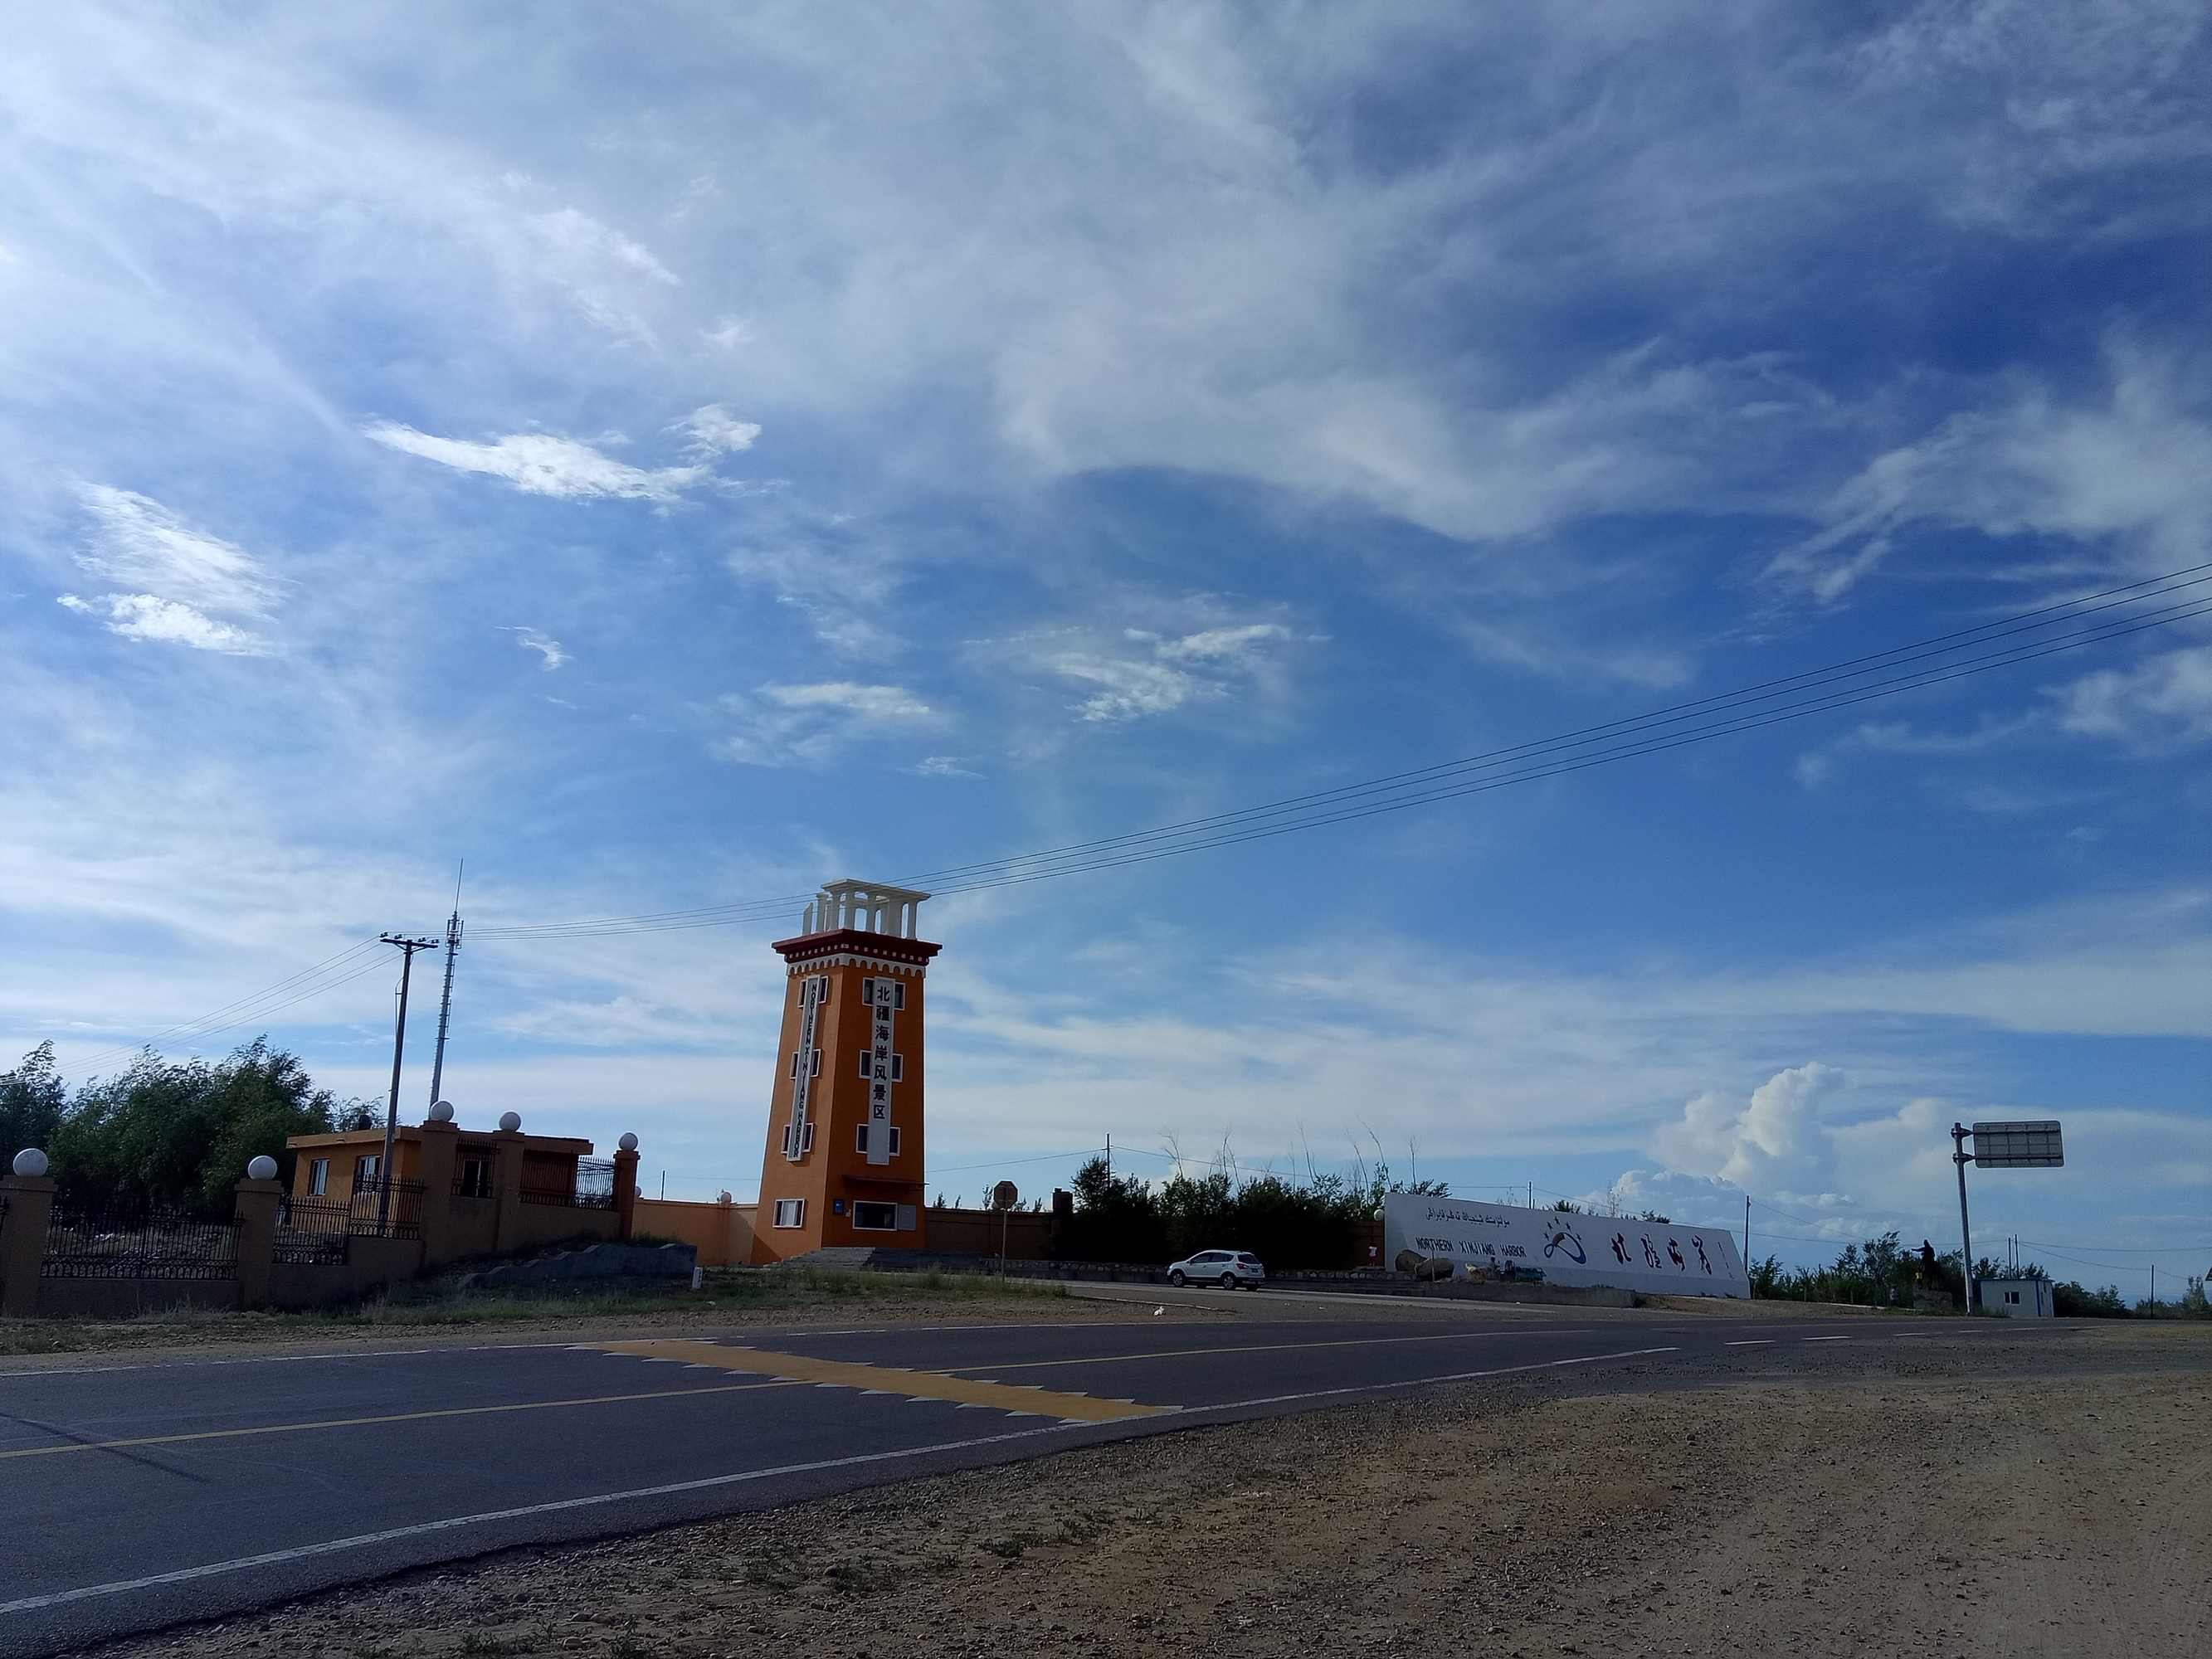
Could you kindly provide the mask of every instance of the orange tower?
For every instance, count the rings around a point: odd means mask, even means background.
[[[917,1249],[924,1244],[924,986],[927,964],[941,946],[916,938],[916,916],[927,893],[848,880],[827,884],[803,916],[801,933],[773,945],[787,963],[787,985],[756,1219],[754,1260],[771,1262],[823,1247],[866,1245]]]

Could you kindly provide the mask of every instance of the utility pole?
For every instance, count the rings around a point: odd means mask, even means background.
[[[1965,1170],[1972,1155],[1964,1153],[1963,1144],[1969,1132],[1955,1121],[1951,1133],[1954,1142],[1954,1161],[1957,1170],[1962,1237],[1962,1313],[1971,1316],[1974,1304],[1973,1263],[1969,1231]]]
[[[457,873],[455,904],[447,927],[444,977],[430,1092],[430,1103],[434,1105],[441,1097],[442,1064],[448,1031],[456,951],[461,943],[463,925],[457,910],[465,860]]]
[[[1747,1280],[1751,1267],[1750,1255],[1751,1211],[1752,1202],[1747,1193],[1745,1201],[1743,1261]]]
[[[1112,1176],[1113,1165],[1112,1144],[1110,1132],[1105,1136],[1105,1154],[1109,1181]]]
[[[380,933],[380,939],[403,951],[403,975],[398,995],[394,1052],[382,1153],[379,1166],[379,1234],[388,1234],[392,1188],[391,1176],[412,956],[418,951],[436,948],[437,940]]]

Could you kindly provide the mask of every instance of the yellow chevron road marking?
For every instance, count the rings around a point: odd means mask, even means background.
[[[1109,1422],[1157,1414],[1176,1408],[963,1378],[945,1373],[889,1368],[752,1348],[721,1346],[704,1340],[663,1339],[582,1344],[592,1351],[653,1359],[673,1359],[781,1380],[877,1392],[1085,1422]]]

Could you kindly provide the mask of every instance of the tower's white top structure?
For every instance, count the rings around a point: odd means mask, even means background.
[[[802,915],[801,933],[809,934],[848,928],[908,939],[916,938],[918,905],[931,896],[927,892],[851,879],[826,883]]]

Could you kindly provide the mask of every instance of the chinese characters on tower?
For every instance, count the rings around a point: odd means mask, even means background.
[[[868,981],[872,1018],[866,1160],[872,1166],[889,1164],[891,1155],[890,1111],[893,1061],[893,1024],[897,983],[890,978],[877,978]]]

